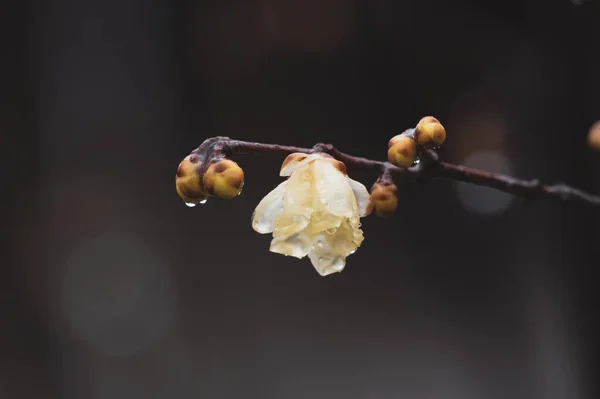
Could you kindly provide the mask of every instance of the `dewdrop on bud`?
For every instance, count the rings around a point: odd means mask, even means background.
[[[371,189],[369,204],[370,210],[374,210],[376,214],[381,217],[386,217],[392,215],[396,210],[398,205],[397,188],[393,183],[386,183],[376,182]]]
[[[435,118],[431,116],[427,116],[420,120],[415,129],[415,138],[418,144],[430,148],[439,146],[443,144],[446,138],[446,131],[442,124]]]
[[[204,188],[209,195],[214,195],[220,198],[229,200],[238,196],[241,192],[244,182],[244,173],[241,167],[233,161],[225,158],[222,158],[211,164],[204,174],[203,181]]]
[[[405,135],[397,135],[390,140],[388,144],[388,161],[396,166],[406,168],[412,166],[417,157],[417,146],[414,139]]]
[[[191,207],[197,204],[206,202],[208,195],[204,190],[202,183],[201,166],[200,157],[196,154],[191,154],[184,158],[179,165],[176,174],[176,190],[178,194],[187,205]]]

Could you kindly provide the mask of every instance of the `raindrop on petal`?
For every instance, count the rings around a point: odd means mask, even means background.
[[[330,234],[331,235],[336,233],[337,229],[338,228],[330,228],[325,230],[327,234]]]
[[[191,208],[196,206],[196,203],[186,202],[185,205]]]
[[[323,249],[325,247],[325,243],[322,241],[321,240],[317,241],[314,245],[315,247],[319,249]]]
[[[199,204],[203,204],[207,203],[207,199],[205,199],[201,201],[200,200]]]

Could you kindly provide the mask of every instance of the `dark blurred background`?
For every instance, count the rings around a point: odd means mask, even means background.
[[[244,194],[232,201],[211,200],[205,205],[187,209],[175,192],[174,177],[178,162],[206,138],[215,135],[304,146],[327,141],[350,153],[384,160],[387,139],[433,114],[447,127],[448,141],[439,154],[448,161],[550,182],[564,181],[599,193],[600,156],[586,147],[586,131],[600,116],[600,6],[594,1],[545,0],[503,1],[295,0],[197,1],[135,0],[44,0],[36,2],[8,2],[0,7],[0,171],[3,184],[0,295],[0,398],[148,399],[153,398],[374,398],[452,399],[525,398],[594,398],[597,367],[593,267],[598,265],[598,211],[584,206],[540,201],[527,203],[499,192],[442,181],[400,187],[399,215],[389,219],[364,219],[365,241],[341,274],[321,278],[309,263],[268,252],[270,238],[253,232],[249,216],[262,197],[282,180],[277,173],[283,157],[272,155],[242,155],[236,158],[247,174]],[[358,171],[351,175],[369,187],[378,176]]]

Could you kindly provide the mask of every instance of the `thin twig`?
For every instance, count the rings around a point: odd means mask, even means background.
[[[374,169],[388,172],[396,177],[424,180],[434,178],[439,178],[493,188],[514,195],[530,199],[537,198],[551,198],[563,201],[574,201],[600,207],[600,197],[561,183],[551,185],[541,184],[538,179],[528,180],[523,180],[508,176],[440,161],[434,151],[421,149],[421,162],[409,168],[399,168],[388,162],[373,160],[343,153],[330,144],[318,143],[312,148],[308,148],[251,142],[236,140],[225,137],[214,137],[207,140],[192,153],[203,154],[207,159],[248,152],[258,152],[288,154],[296,152],[307,153],[321,152],[326,153],[343,162],[348,168],[361,169]]]

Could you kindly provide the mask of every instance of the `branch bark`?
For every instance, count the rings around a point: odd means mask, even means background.
[[[324,152],[343,162],[348,168],[369,170],[370,169],[378,170],[382,173],[388,173],[397,178],[424,180],[439,178],[493,188],[513,195],[530,199],[544,198],[557,200],[578,202],[593,206],[600,206],[600,196],[591,194],[577,188],[561,183],[549,185],[541,183],[538,179],[524,180],[513,177],[440,161],[436,153],[432,150],[420,148],[420,163],[408,168],[399,168],[390,163],[347,154],[335,148],[332,144],[318,143],[313,148],[309,148],[235,140],[227,137],[214,137],[206,140],[202,145],[192,152],[204,156],[207,160],[236,154],[253,152],[266,153],[277,153],[286,155],[297,152],[306,153]]]

